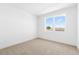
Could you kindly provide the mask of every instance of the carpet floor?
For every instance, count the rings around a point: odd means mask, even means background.
[[[33,40],[19,44],[6,48],[0,50],[0,55],[78,55],[79,53],[79,52],[76,47],[64,44],[55,42],[42,39],[35,39]]]

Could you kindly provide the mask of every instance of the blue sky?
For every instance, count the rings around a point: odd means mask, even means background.
[[[48,17],[50,18],[46,18],[46,26],[53,26],[54,24],[54,22],[53,17]]]
[[[55,17],[50,17],[46,18],[46,26],[54,26],[55,25],[55,27],[64,27],[65,25],[65,16],[59,16]],[[55,24],[54,23],[55,20]]]
[[[65,16],[58,16],[60,17],[55,17],[55,26],[58,27],[64,27],[65,25]]]

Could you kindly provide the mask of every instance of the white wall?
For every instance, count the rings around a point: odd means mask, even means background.
[[[79,50],[79,4],[77,4],[77,46]]]
[[[9,6],[11,5],[4,4],[0,4],[0,49],[3,48],[13,45],[19,43],[30,40],[36,37],[36,17],[26,12],[23,12],[25,11],[17,8],[16,8]]]
[[[77,40],[77,6],[76,5],[68,8],[66,8],[56,11],[43,15],[38,16],[38,37],[44,38],[45,39],[59,42],[68,44],[76,46]],[[64,32],[60,32],[62,31],[58,32],[60,31],[45,31],[44,26],[44,17],[47,16],[62,15],[60,14],[65,14],[66,16],[66,28]]]

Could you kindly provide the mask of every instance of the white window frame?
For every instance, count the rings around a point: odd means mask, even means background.
[[[53,17],[54,19],[54,17],[65,16],[65,20],[64,31],[58,31],[61,32],[65,32],[66,28],[66,22],[67,22],[66,18],[66,14],[60,14],[62,15],[58,15],[50,16],[45,16],[44,19],[44,27],[45,31],[50,31],[52,30],[47,30],[46,27],[46,21],[47,17]],[[54,27],[52,31],[55,31],[55,18],[54,20]],[[56,32],[58,32],[57,30]]]

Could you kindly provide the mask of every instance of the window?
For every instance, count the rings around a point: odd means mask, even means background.
[[[53,17],[50,17],[46,18],[46,29],[49,30],[53,30],[54,28],[54,22]]]
[[[63,16],[56,16],[52,17],[54,16],[50,17],[46,17],[45,20],[46,22],[45,23],[46,27],[45,25],[46,30],[53,31],[64,31],[65,29],[65,16],[61,15]]]

